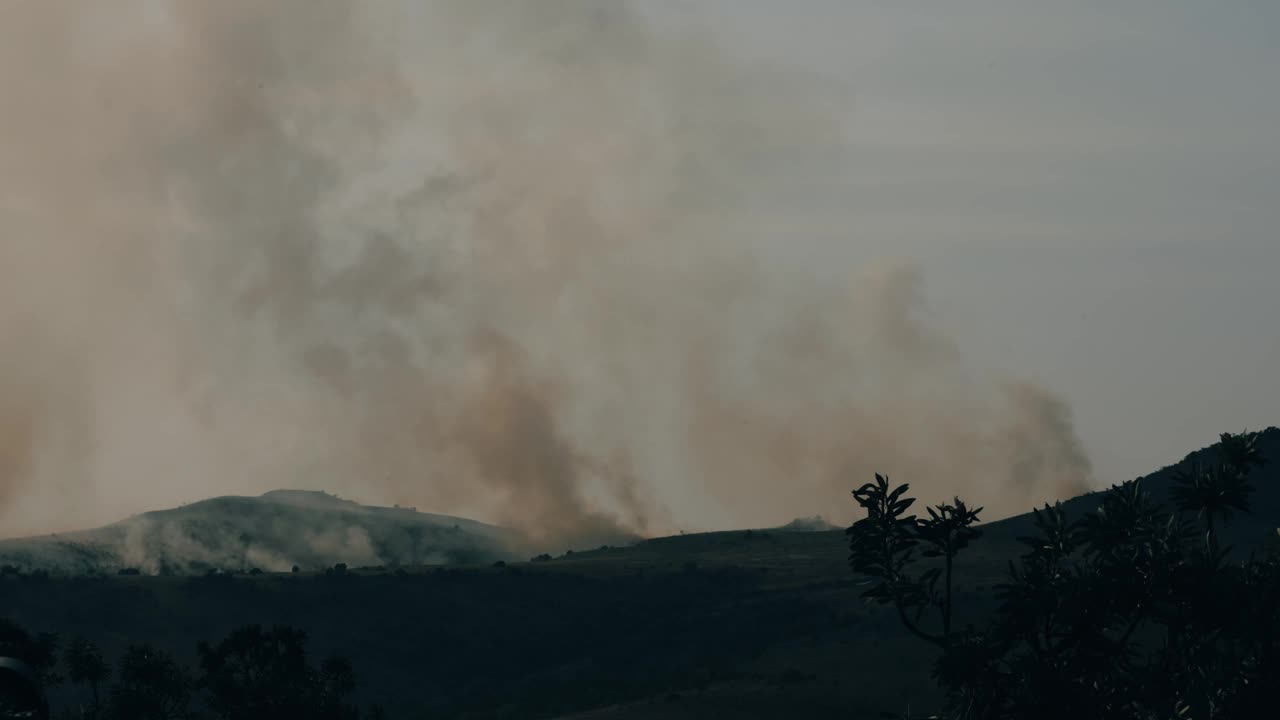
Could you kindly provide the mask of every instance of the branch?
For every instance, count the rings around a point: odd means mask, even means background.
[[[895,605],[902,623],[908,630],[919,638],[934,645],[946,650],[947,644],[944,638],[926,633],[918,628],[908,617],[902,604],[899,599],[895,597]]]

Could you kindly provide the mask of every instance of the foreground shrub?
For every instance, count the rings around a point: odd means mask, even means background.
[[[947,717],[980,720],[1027,718],[1169,719],[1273,717],[1280,690],[1280,556],[1270,554],[1232,562],[1217,533],[1233,514],[1250,512],[1250,471],[1263,464],[1255,434],[1223,435],[1213,462],[1192,465],[1174,477],[1172,510],[1154,501],[1136,480],[1106,491],[1096,512],[1070,522],[1059,504],[1033,512],[1035,535],[1019,539],[1028,549],[1010,568],[1007,580],[995,588],[996,613],[984,627],[959,630],[952,625],[952,571],[954,559],[977,534],[977,513],[960,502],[929,508],[926,520],[906,513],[914,503],[905,484],[892,489],[882,476],[853,493],[867,515],[848,529],[851,568],[875,581],[863,596],[894,607],[905,628],[940,651],[933,674],[947,694]]]

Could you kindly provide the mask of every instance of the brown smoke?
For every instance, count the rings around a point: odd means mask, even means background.
[[[727,218],[778,187],[772,173],[800,142],[837,143],[843,118],[827,99],[790,88],[785,106],[770,100],[776,76],[739,65],[697,35],[655,30],[629,6],[581,0],[378,4],[314,0],[106,3],[17,0],[0,5],[0,343],[0,496],[8,532],[63,528],[211,495],[304,486],[508,523],[544,543],[605,541],[636,532],[771,523],[818,512],[840,517],[850,489],[879,469],[911,482],[932,500],[959,493],[1002,513],[1078,489],[1089,473],[1065,405],[1042,389],[971,372],[944,334],[922,319],[920,278],[906,265],[851,269],[847,286],[772,267],[736,237]]]

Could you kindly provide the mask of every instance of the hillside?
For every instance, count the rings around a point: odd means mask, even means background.
[[[1236,513],[1225,527],[1220,529],[1220,536],[1224,545],[1232,545],[1241,553],[1253,548],[1265,537],[1274,533],[1280,522],[1280,428],[1272,427],[1258,433],[1259,448],[1268,465],[1253,471],[1250,480],[1255,490],[1251,498],[1252,510],[1248,515]],[[1138,479],[1142,487],[1158,501],[1167,502],[1177,472],[1187,466],[1211,461],[1217,449],[1215,445],[1188,454],[1181,461]],[[1033,526],[1030,512],[984,525],[984,530],[989,536],[1007,539],[1030,533]],[[1082,495],[1064,502],[1063,506],[1069,518],[1077,518],[1095,510],[1101,501],[1102,491]],[[978,505],[981,499],[974,498]]]
[[[105,527],[86,531],[0,541],[0,564],[72,574],[111,572],[130,566],[148,574],[199,573],[215,569],[287,572],[296,565],[303,569],[324,568],[340,561],[349,565],[437,565],[490,562],[512,558],[512,548],[518,539],[512,531],[461,518],[420,513],[413,509],[365,506],[321,492],[281,490],[254,497],[219,497],[172,509],[144,513]]]
[[[848,571],[843,531],[792,532],[777,528],[683,535],[646,540],[632,546],[566,554],[548,561],[355,571],[342,576],[313,572],[211,577],[0,577],[3,612],[29,628],[90,637],[114,658],[130,643],[151,642],[192,663],[196,641],[217,638],[244,623],[287,623],[307,630],[316,656],[335,650],[350,656],[358,673],[361,700],[382,702],[392,718],[575,718],[581,720],[820,717],[878,718],[883,711],[920,714],[938,700],[930,677],[931,651],[904,632],[891,612],[861,600],[862,581]],[[1030,523],[1026,515],[988,524],[984,535],[957,562],[960,620],[976,619],[990,610],[991,587],[1004,579],[1008,561],[1023,550],[1014,539]],[[1280,432],[1269,430],[1262,437],[1264,453],[1274,461],[1256,475],[1258,516],[1249,523],[1238,517],[1231,530],[1239,535],[1280,524],[1276,503],[1280,465]],[[1166,492],[1172,467],[1143,479],[1153,492]],[[1069,501],[1071,513],[1084,513],[1098,504],[1096,494]],[[342,501],[307,495],[323,513],[338,512]],[[448,518],[444,526],[479,532],[474,526]],[[1254,547],[1268,533],[1260,532],[1241,547]],[[75,699],[73,691],[63,689],[59,704]],[[366,509],[379,519],[395,509]],[[848,510],[833,517],[855,516],[851,498]]]

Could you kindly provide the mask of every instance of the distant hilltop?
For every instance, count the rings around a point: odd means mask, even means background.
[[[79,574],[133,570],[147,574],[180,574],[259,569],[263,571],[318,570],[340,562],[353,566],[441,565],[490,562],[512,559],[523,538],[512,530],[453,516],[420,513],[411,508],[366,506],[319,491],[275,490],[256,497],[225,496],[134,516],[117,523],[93,530],[0,541],[0,564],[23,570],[45,570],[56,573]]]
[[[282,489],[254,497],[229,496],[213,498],[171,509],[144,513],[98,529],[0,541],[0,572],[41,570],[61,574],[129,573],[180,574],[261,570],[268,572],[315,571],[343,563],[351,567],[376,566],[487,564],[527,559],[533,552],[527,538],[515,530],[452,516],[417,512],[415,508],[367,506],[320,491]],[[1280,429],[1269,428],[1258,433],[1259,446],[1269,465],[1255,471],[1251,515],[1240,514],[1220,531],[1225,542],[1246,551],[1257,538],[1272,535],[1280,521]],[[1157,500],[1166,500],[1176,469],[1211,457],[1212,447],[1190,453],[1183,461],[1142,478],[1142,486]],[[1030,533],[1030,513],[983,524],[984,535],[1010,540]],[[825,532],[843,529],[820,516],[798,518],[771,530],[781,532]],[[1095,510],[1102,495],[1094,491],[1063,502],[1068,517],[1077,518]]]
[[[841,529],[841,528],[828,522],[821,516],[811,516],[813,517],[797,518],[777,529],[781,531],[808,532],[821,532]]]

